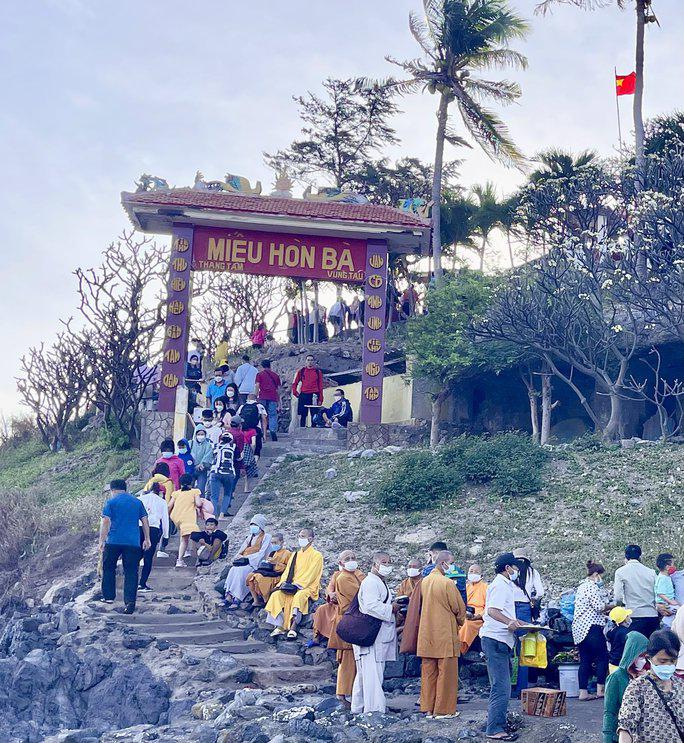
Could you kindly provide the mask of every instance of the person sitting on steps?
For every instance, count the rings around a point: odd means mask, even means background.
[[[247,578],[254,571],[270,552],[271,534],[266,532],[266,517],[262,514],[255,514],[250,521],[249,532],[233,560],[233,564],[225,580],[225,599],[229,610],[236,610],[249,593],[247,585]]]
[[[263,608],[269,599],[271,594],[280,580],[283,573],[292,554],[290,550],[284,547],[284,536],[281,532],[273,535],[272,542],[270,546],[270,553],[255,571],[250,573],[247,578],[247,586],[253,598],[255,608]],[[270,565],[268,569],[266,564]]]
[[[224,531],[218,529],[218,520],[214,517],[209,517],[205,520],[204,529],[200,531],[195,531],[190,534],[190,539],[194,545],[197,566],[202,566],[207,565],[225,556],[229,539]]]

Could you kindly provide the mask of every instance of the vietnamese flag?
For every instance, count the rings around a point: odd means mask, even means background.
[[[635,93],[636,81],[636,73],[634,72],[627,75],[616,75],[616,96],[627,95],[632,95]]]

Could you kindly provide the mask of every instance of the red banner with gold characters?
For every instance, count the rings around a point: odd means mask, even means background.
[[[194,227],[192,269],[290,277],[352,283],[363,283],[366,260],[366,241],[361,239],[303,235],[236,229],[222,229],[210,227]]]

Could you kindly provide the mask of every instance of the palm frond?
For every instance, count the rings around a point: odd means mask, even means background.
[[[457,104],[464,122],[470,133],[486,154],[492,159],[511,165],[522,166],[527,160],[512,140],[507,127],[495,113],[482,107],[463,89],[457,89],[456,94]]]
[[[435,60],[435,47],[431,44],[428,30],[424,20],[419,17],[413,10],[409,14],[409,28],[413,36],[419,45],[428,57]]]
[[[527,57],[521,53],[508,49],[495,49],[476,53],[466,57],[458,63],[457,68],[470,67],[474,69],[510,68],[519,69],[526,69],[528,65]]]
[[[445,21],[444,12],[444,6],[445,0],[423,0],[424,11],[428,32],[433,40],[435,47],[441,46],[443,39],[443,34]]]
[[[384,58],[390,63],[401,68],[410,74],[417,77],[424,74],[429,74],[430,71],[419,57],[411,60],[403,60],[405,61],[398,60],[391,56],[387,55]]]
[[[561,4],[572,5],[581,9],[592,11],[606,7],[612,4],[614,0],[542,0],[535,8],[535,14],[545,15],[551,11],[555,5]],[[624,0],[615,0],[615,2],[620,9],[624,8]]]
[[[422,91],[426,84],[424,80],[416,78],[412,78],[400,80],[390,77],[378,80],[374,80],[369,78],[360,78],[357,82],[358,89],[378,88],[384,90],[390,90],[402,95],[418,92]]]
[[[494,81],[470,78],[465,78],[462,82],[463,87],[467,90],[469,94],[481,101],[491,99],[501,103],[507,104],[513,102],[521,96],[522,92],[518,83],[505,80],[498,81]]]
[[[445,133],[445,140],[453,146],[461,146],[469,148],[472,148],[472,145],[465,139],[456,133],[454,129],[448,124]]]

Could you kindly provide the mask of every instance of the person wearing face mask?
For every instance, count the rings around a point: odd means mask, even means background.
[[[393,571],[389,554],[377,551],[373,556],[371,571],[362,582],[358,594],[359,612],[381,620],[380,628],[374,643],[366,647],[352,645],[356,664],[356,676],[353,687],[351,705],[352,714],[376,712],[384,713],[386,709],[386,700],[382,686],[386,661],[395,660],[397,655],[397,636],[395,615],[399,607],[392,602],[392,597],[387,581]]]
[[[230,569],[225,581],[224,594],[229,610],[238,609],[240,604],[249,593],[247,578],[253,572],[269,553],[272,540],[271,534],[266,532],[266,517],[262,514],[255,514],[250,521],[248,533],[233,560],[233,565]]]
[[[188,474],[194,478],[195,476],[195,462],[193,457],[192,457],[190,444],[187,439],[183,438],[178,440],[177,444],[178,456],[183,462],[186,474]]]
[[[508,705],[511,693],[511,660],[515,643],[515,631],[521,628],[522,623],[515,618],[515,595],[512,581],[516,579],[519,573],[519,568],[516,560],[512,553],[503,553],[496,558],[494,565],[496,576],[487,589],[483,622],[479,634],[483,651],[485,655],[490,686],[486,735],[487,739],[509,741],[517,740],[517,733],[508,733],[506,729]]]
[[[337,635],[336,627],[358,593],[365,574],[358,569],[358,564],[355,553],[351,550],[345,550],[339,556],[338,562],[340,569],[334,583],[334,600],[335,614],[333,619],[328,647],[337,651],[336,658],[338,665],[336,688],[337,698],[344,703],[345,707],[350,708],[350,703],[356,672],[356,665],[352,645],[344,641]]]
[[[417,585],[421,580],[421,561],[413,557],[408,563],[406,570],[407,577],[402,580],[397,590],[397,598],[402,597],[410,598]]]
[[[684,739],[684,679],[675,675],[676,663],[681,647],[679,639],[672,631],[666,629],[654,632],[650,638],[646,652],[650,666],[649,671],[631,682],[625,691],[618,717],[618,743],[673,743]]]
[[[224,395],[214,399],[212,408],[213,412],[214,423],[219,426],[223,426],[223,421],[228,411],[228,398]]]
[[[225,394],[227,384],[221,366],[215,370],[213,379],[209,384],[206,389],[205,395],[207,406],[213,408],[214,401]]]
[[[206,428],[202,423],[196,425],[190,449],[190,453],[195,465],[195,484],[204,496],[206,492],[208,475],[213,463],[214,456],[212,443],[208,438]]]
[[[573,640],[578,649],[580,657],[579,672],[579,701],[588,701],[604,696],[605,683],[608,673],[608,653],[604,631],[607,621],[606,613],[607,605],[605,595],[602,590],[605,570],[603,566],[590,560],[587,564],[587,576],[577,589],[575,599],[575,608],[572,629]],[[594,666],[596,670],[597,686],[597,695],[589,694],[587,688]]]
[[[458,660],[460,653],[459,631],[466,619],[466,607],[453,581],[449,580],[445,575],[453,570],[454,557],[449,551],[441,551],[436,558],[436,568],[421,582],[422,605],[417,644],[417,655],[422,658],[421,676],[420,709],[430,717],[441,719],[456,716],[458,688]]]
[[[215,421],[213,411],[209,409],[204,409],[201,414],[201,423],[204,427],[207,435],[207,438],[213,445],[217,443],[223,430],[221,426]]]
[[[483,623],[483,619],[488,583],[482,580],[482,570],[480,564],[472,564],[468,570],[466,586],[467,597],[466,610],[466,620],[459,632],[459,638],[461,642],[461,655],[465,654],[477,638]]]
[[[640,632],[631,632],[627,636],[619,663],[615,671],[610,674],[607,680],[605,691],[603,726],[603,743],[617,743],[618,715],[626,689],[630,682],[647,672],[650,667],[646,657],[648,641]]]
[[[275,637],[286,634],[288,639],[296,639],[297,634],[296,628],[304,615],[310,612],[310,603],[318,599],[323,568],[323,555],[313,547],[314,533],[311,528],[304,528],[299,532],[298,541],[299,549],[291,557],[278,585],[270,597],[266,607],[268,615],[267,622],[276,626],[271,635]],[[289,589],[296,586],[296,593]]]
[[[330,408],[323,408],[321,412],[324,423],[326,427],[342,428],[346,428],[353,419],[353,413],[351,405],[345,396],[343,389],[336,389],[334,393],[334,401]]]
[[[614,607],[610,612],[608,616],[609,621],[605,632],[609,647],[609,674],[612,674],[618,667],[622,658],[631,623],[631,611],[622,607]]]
[[[175,447],[173,439],[164,439],[160,445],[160,452],[161,456],[156,460],[155,464],[162,462],[168,465],[169,469],[169,476],[174,485],[174,489],[177,490],[180,488],[180,478],[185,472],[185,467],[182,459],[175,454]]]
[[[292,554],[290,550],[284,547],[284,536],[281,532],[273,535],[270,547],[270,553],[256,570],[247,576],[247,586],[253,598],[255,608],[263,608],[269,600],[271,594],[279,582]],[[271,569],[262,570],[262,565],[265,569],[267,563]]]

